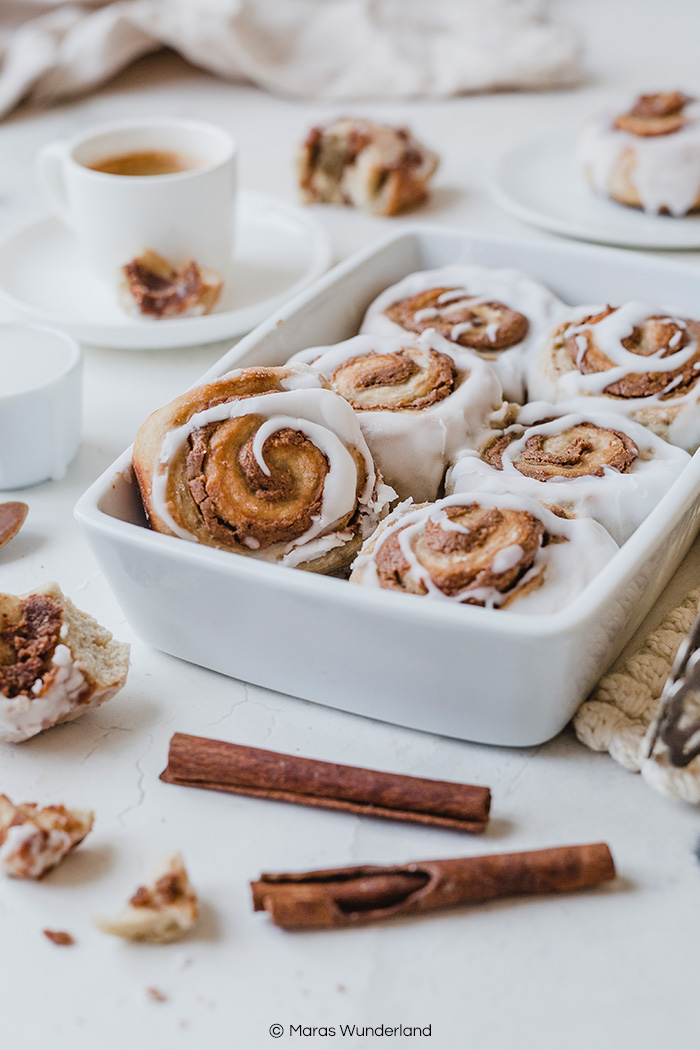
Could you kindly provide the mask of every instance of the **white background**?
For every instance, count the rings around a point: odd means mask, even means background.
[[[129,685],[105,708],[21,746],[0,746],[0,787],[14,799],[94,806],[96,829],[84,846],[42,883],[0,883],[0,1041],[9,1048],[260,1050],[275,1046],[409,1047],[546,1050],[693,1044],[697,1010],[696,944],[700,935],[700,865],[693,854],[700,832],[697,810],[667,801],[603,755],[592,755],[567,732],[538,750],[508,750],[470,745],[365,720],[244,685],[152,651],[133,638],[71,516],[75,499],[130,441],[146,415],[195,380],[222,353],[223,345],[182,351],[134,353],[87,349],[83,448],[64,482],[26,491],[31,516],[19,537],[0,552],[0,587],[21,593],[50,578],[133,647]],[[548,94],[498,95],[425,103],[362,105],[363,115],[409,125],[443,155],[431,204],[407,219],[383,220],[340,209],[316,210],[332,234],[337,259],[416,218],[467,228],[543,238],[498,211],[484,192],[484,174],[495,155],[514,138],[578,121],[616,90],[667,88],[699,89],[696,2],[566,1],[552,6],[579,29],[586,44],[588,80],[582,89]],[[253,912],[246,883],[261,872],[451,856],[603,839],[610,843],[622,878],[612,888],[573,897],[504,902],[365,930],[287,935]],[[291,102],[215,80],[166,55],[143,61],[92,98],[45,112],[25,108],[0,127],[0,228],[3,234],[44,211],[31,173],[39,145],[105,119],[159,113],[207,118],[232,130],[241,142],[241,186],[295,200],[292,152],[311,124],[358,107]],[[162,785],[158,780],[175,729],[347,763],[491,785],[494,797],[494,822],[485,839]],[[92,913],[115,911],[137,885],[145,868],[170,848],[181,848],[203,903],[203,920],[190,938],[172,947],[132,946],[102,935],[89,924]],[[433,1025],[431,1039],[269,1038],[273,1024]],[[648,621],[655,625],[700,577],[700,548],[696,547]],[[71,931],[77,945],[58,949],[41,936],[44,927]],[[151,985],[168,999],[158,1004],[146,995]],[[263,637],[262,644],[275,659],[275,639]]]

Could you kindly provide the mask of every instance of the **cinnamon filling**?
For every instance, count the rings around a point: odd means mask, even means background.
[[[694,387],[699,377],[700,345],[697,352],[678,369],[660,372],[630,373],[604,388],[603,393],[619,398],[640,398],[656,395],[665,400],[683,396]],[[677,353],[688,345],[692,339],[700,339],[700,322],[684,320],[682,326],[670,318],[659,315],[648,318],[644,324],[634,328],[630,336],[621,341],[623,347],[629,352],[647,357],[653,355],[664,358]],[[615,367],[614,362],[609,359],[597,344],[594,331],[590,328],[567,337],[567,348],[571,360],[582,374],[603,372]],[[603,312],[583,319],[581,326],[593,326],[614,312],[617,308],[608,306]],[[585,346],[581,347],[580,340],[585,340]]]
[[[200,303],[205,292],[205,288],[200,269],[195,261],[191,260],[178,269],[169,265],[165,260],[150,251],[133,260],[123,267],[128,289],[142,315],[161,319],[179,316]]]
[[[613,469],[626,474],[638,457],[639,451],[635,443],[625,434],[619,431],[601,427],[589,422],[583,422],[575,425],[557,434],[534,434],[526,439],[523,451],[512,463],[520,473],[537,481],[545,482],[554,479],[590,476],[602,477],[606,469]],[[499,470],[503,469],[502,456],[510,444],[522,437],[522,433],[512,432],[497,439],[484,453],[482,458],[492,466]]]
[[[141,907],[148,908],[165,908],[184,900],[189,900],[191,896],[188,880],[184,872],[180,873],[171,872],[158,879],[152,888],[144,886],[139,887],[129,901],[130,906],[137,908]]]
[[[521,342],[527,335],[530,324],[524,315],[497,301],[484,301],[459,289],[439,287],[430,289],[394,303],[385,310],[387,316],[406,330],[419,333],[431,328],[456,344],[487,354],[500,352]]]
[[[51,676],[55,676],[55,670],[51,665],[51,658],[60,639],[60,631],[62,624],[62,608],[54,601],[43,594],[31,595],[24,601],[21,620],[14,623],[5,621],[0,629],[0,694],[10,698],[23,695],[33,698],[32,686],[39,679],[46,681]]]
[[[676,91],[655,94],[641,95],[629,111],[617,117],[614,123],[615,128],[642,137],[655,137],[675,133],[687,122],[683,110],[693,99],[681,92]]]
[[[411,409],[424,409],[450,396],[456,386],[457,372],[454,362],[448,355],[432,350],[426,352],[408,347],[392,353],[382,354],[372,353],[352,358],[340,365],[331,376],[332,387],[351,404],[354,409],[361,411]]]
[[[330,468],[327,458],[302,432],[289,428],[282,428],[267,438],[263,445],[261,455],[269,474],[262,468],[253,451],[253,443],[258,429],[264,421],[261,416],[247,415],[207,426],[193,431],[190,440],[191,449],[186,460],[186,474],[191,493],[212,536],[228,542],[232,540],[254,549],[266,548],[275,543],[293,541],[309,530],[321,511],[325,481]]]
[[[485,508],[473,503],[468,505],[447,507],[442,512],[448,519],[449,525],[430,517],[426,521],[424,531],[412,544],[413,555],[429,574],[433,584],[449,597],[464,595],[463,602],[485,606],[483,597],[468,594],[485,588],[494,589],[504,594],[513,588],[532,565],[539,549],[547,539],[543,522],[527,512],[509,509]],[[383,588],[425,594],[428,590],[422,583],[411,578],[411,565],[401,549],[400,529],[391,534],[380,546],[375,558],[379,582]]]

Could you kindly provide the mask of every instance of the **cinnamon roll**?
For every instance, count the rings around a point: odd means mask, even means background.
[[[436,499],[448,461],[460,447],[470,444],[477,448],[488,436],[492,415],[502,407],[501,387],[495,373],[488,365],[453,346],[436,349],[428,333],[420,337],[360,335],[330,347],[315,347],[295,355],[291,362],[309,362],[312,370],[326,378],[337,393],[345,398],[356,412],[363,435],[384,478],[404,498],[412,497],[419,501]]]
[[[514,422],[499,435],[494,436],[479,452],[465,450],[450,468],[446,480],[446,492],[466,494],[496,481],[514,493],[526,495],[565,512],[593,517],[602,524],[618,543],[623,543],[646,517],[670,487],[690,460],[686,452],[666,442],[641,425],[610,412],[587,409],[587,405],[580,402],[555,406],[534,402],[521,409]]]
[[[478,491],[448,496],[437,502],[416,507],[404,504],[382,522],[373,536],[367,541],[353,566],[350,582],[433,599],[534,614],[548,614],[559,610],[575,598],[618,550],[615,542],[600,524],[589,518],[572,519],[560,518],[535,500],[503,491]]]
[[[579,158],[585,177],[596,191],[622,204],[651,212],[681,216],[700,208],[700,103],[679,91],[641,95],[624,113],[605,112],[587,122],[582,131],[579,144]]]
[[[569,312],[544,342],[538,358],[533,361],[528,377],[531,398],[554,403],[570,400],[582,395],[604,398],[607,409],[629,416],[674,444],[693,452],[700,443],[700,321],[671,314],[639,302],[629,302],[619,307],[607,306],[580,307]]]
[[[432,332],[434,347],[446,351],[459,349],[490,364],[500,379],[504,394],[509,400],[521,402],[525,399],[525,376],[527,361],[538,342],[551,327],[556,314],[563,309],[563,303],[543,285],[529,276],[512,269],[496,269],[473,265],[452,265],[439,269],[413,273],[383,292],[368,308],[361,329],[363,333],[391,334]]]
[[[151,527],[157,531],[242,554],[320,572],[336,571],[349,563],[365,538],[387,511],[396,494],[381,480],[351,407],[309,368],[299,365],[288,368],[243,368],[189,391],[152,415],[137,433],[132,462]]]
[[[314,127],[298,151],[296,161],[302,203],[329,203],[355,206],[374,214],[390,216],[422,202],[427,198],[429,182],[439,163],[439,156],[418,142],[407,128],[397,128],[356,118],[340,118],[323,127]]]

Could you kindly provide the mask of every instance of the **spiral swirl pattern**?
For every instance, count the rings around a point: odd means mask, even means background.
[[[387,510],[393,492],[382,485],[352,409],[308,369],[301,365],[294,368],[241,370],[189,393],[153,415],[138,434],[134,452],[134,465],[152,526],[158,530],[229,550],[324,570],[350,560],[363,538]]]

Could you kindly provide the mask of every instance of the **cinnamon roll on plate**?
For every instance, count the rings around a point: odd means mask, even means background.
[[[556,403],[584,395],[604,399],[605,408],[625,415],[650,428],[653,432],[692,453],[700,443],[700,321],[681,316],[635,301],[618,306],[586,306],[572,309],[542,344],[538,357],[533,360],[528,376],[528,386],[531,398]]]
[[[541,615],[559,611],[577,596],[618,550],[617,544],[601,525],[589,518],[563,519],[535,500],[494,488],[445,497],[437,502],[416,507],[404,502],[380,524],[355,561],[350,582],[438,600]]]
[[[345,400],[330,390],[325,380],[305,366],[238,369],[190,391],[151,415],[135,437],[133,465],[151,528],[160,532],[249,556],[320,572],[333,572],[347,566],[397,495],[379,476],[353,410]]]
[[[590,119],[583,127],[579,143],[579,158],[585,177],[596,191],[622,204],[652,213],[664,213],[678,217],[700,208],[700,102],[678,91],[641,95],[623,114],[609,111]]]
[[[564,512],[593,517],[602,524],[618,543],[623,543],[657,504],[690,460],[688,453],[660,438],[642,425],[610,412],[591,410],[583,399],[575,403],[555,406],[534,402],[521,408],[513,422],[499,435],[493,436],[480,451],[465,450],[449,469],[446,480],[446,493],[468,493],[497,482],[514,493],[526,495]]]
[[[440,269],[413,273],[384,291],[368,308],[361,329],[363,333],[391,334],[432,332],[435,348],[447,351],[458,349],[480,358],[492,366],[500,379],[505,397],[512,401],[523,402],[526,394],[525,379],[528,358],[565,306],[549,289],[528,275],[512,269],[497,269],[476,265],[451,265]]]
[[[469,444],[476,448],[488,437],[492,417],[503,405],[500,383],[493,370],[477,358],[444,341],[438,350],[430,332],[412,338],[400,333],[386,336],[360,335],[329,347],[315,347],[296,354],[290,362],[308,362],[313,370],[326,378],[335,391],[346,399],[355,411],[364,437],[385,480],[394,487],[402,499],[410,497],[422,501],[436,499],[449,460],[459,448]]]

